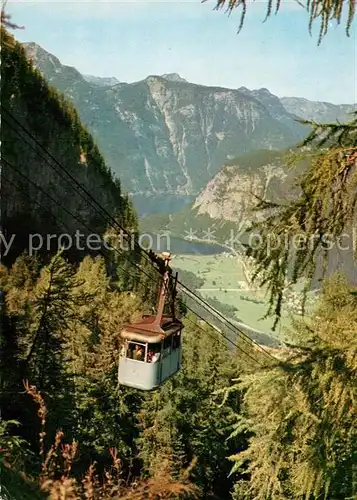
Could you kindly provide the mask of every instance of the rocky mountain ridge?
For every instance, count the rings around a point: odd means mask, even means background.
[[[350,114],[357,109],[356,104],[343,104],[339,105],[323,102],[310,101],[304,98],[290,97],[284,97],[280,99],[285,109],[291,113],[296,114],[307,120],[310,120],[318,122],[334,122],[338,121],[343,122],[351,120]]]
[[[304,102],[301,106],[299,100],[283,101],[265,89],[250,92],[247,88],[231,89],[199,85],[187,82],[179,74],[154,75],[136,83],[124,83],[112,78],[100,78],[84,76],[73,67],[65,66],[54,56],[35,43],[26,43],[24,47],[29,57],[48,81],[71,100],[78,111],[82,121],[93,135],[99,148],[112,171],[121,178],[123,188],[131,194],[141,213],[148,210],[171,211],[172,204],[178,209],[199,193],[229,159],[260,149],[280,149],[300,141],[308,133],[308,128],[298,123],[298,115],[291,112],[292,108],[307,114],[303,117],[322,115],[325,108],[329,118],[334,111],[339,119],[346,111],[345,107],[318,106],[314,115],[315,103]]]
[[[178,75],[150,76],[142,81],[134,83],[119,83],[112,86],[94,84],[72,67],[62,65],[58,59],[34,43],[23,44],[29,56],[48,81],[70,98],[78,110],[81,118],[95,138],[101,151],[114,172],[120,175],[124,188],[131,193],[156,195],[163,194],[196,195],[229,158],[259,149],[279,149],[293,144],[306,134],[307,129],[296,121],[298,117],[287,110],[279,99],[267,91],[249,91],[245,89],[230,89],[198,85],[187,82]]]
[[[311,101],[307,99],[299,97],[277,97],[265,88],[250,90],[245,87],[240,87],[238,90],[248,96],[253,97],[263,103],[273,116],[284,118],[284,111],[305,120],[309,120],[319,122],[334,122],[338,121],[342,122],[350,120],[350,114],[357,109],[357,104],[334,104],[326,102],[316,101]]]
[[[152,231],[167,230],[177,237],[183,237],[193,231],[198,239],[206,239],[209,234],[210,242],[229,246],[228,241],[232,232],[240,232],[242,237],[250,223],[259,219],[259,213],[254,210],[257,204],[257,196],[274,201],[282,201],[291,195],[291,188],[296,171],[287,171],[284,165],[286,151],[266,150],[259,150],[232,160],[224,165],[222,169],[213,177],[191,204],[181,211],[165,218],[155,217],[144,218],[142,222],[142,229]]]
[[[83,76],[87,82],[88,82],[96,85],[108,87],[113,86],[121,83],[117,78],[113,77],[99,77],[91,75],[83,75]]]

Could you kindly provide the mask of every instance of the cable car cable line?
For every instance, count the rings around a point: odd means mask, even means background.
[[[202,326],[190,319],[189,316],[185,316],[185,321],[187,321],[193,326],[199,329],[207,334],[214,340],[217,342],[219,342],[222,346],[227,347],[225,343],[218,337],[215,337],[209,330],[205,330]],[[187,309],[191,312],[192,312],[188,307]],[[217,331],[215,328],[213,329],[216,331]],[[201,318],[199,318],[200,320],[201,322]]]
[[[252,339],[240,329],[237,327],[226,318],[224,316],[222,313],[211,306],[202,298],[194,292],[188,288],[185,284],[178,280],[178,285],[182,287],[191,296],[196,302],[200,301],[205,309],[209,309],[214,311],[214,315],[219,316],[224,323],[225,323],[235,334],[237,330],[241,336],[249,340],[249,342],[254,344],[267,356],[275,360],[277,359],[269,353],[266,349],[253,339]]]
[[[72,217],[74,218],[90,231],[92,229],[86,225],[82,220],[73,214],[67,209],[57,200],[56,200],[44,190],[30,179],[24,174],[18,171],[11,163],[4,159],[2,159],[8,166],[18,172],[34,186],[38,189],[44,194]],[[224,333],[218,330],[200,315],[186,304],[185,306],[188,310],[194,314],[201,320],[205,322],[208,326],[218,332],[222,337],[255,362],[261,365],[262,364],[238,345],[230,339],[224,335]],[[12,185],[21,192],[29,199],[40,207],[45,209],[49,211],[53,218],[59,222],[69,230],[68,226],[64,223],[62,219],[52,213],[49,209],[39,202],[32,199],[30,195],[23,190],[17,185],[12,181],[5,176],[3,176],[6,181]],[[111,263],[114,263],[117,267],[130,275],[130,272],[110,259],[109,259]],[[199,325],[195,325],[205,333],[210,333],[205,330]],[[108,255],[102,254],[104,259],[108,259]],[[189,318],[187,319],[194,324]],[[140,270],[142,273],[143,271],[141,268]]]
[[[65,172],[70,179],[92,200],[99,209],[103,211],[111,221],[132,240],[133,236],[115,220],[108,211],[99,204],[95,199],[67,170],[23,125],[3,106],[2,106],[5,111],[21,129],[56,163],[61,170]],[[205,304],[206,309],[208,308],[213,311],[226,321],[226,323],[230,325],[230,329],[234,328],[236,334],[241,335],[257,345],[260,349],[265,351],[266,355],[275,360],[276,358],[267,351],[259,344],[252,339],[236,325],[234,325],[219,312],[214,309],[205,301],[194,292],[190,290],[191,294],[196,296],[196,298]],[[159,274],[162,275],[162,271],[153,265],[153,260],[155,257],[154,251],[150,253],[143,249],[134,238],[134,245],[138,247],[140,252],[148,258],[150,263]],[[18,133],[10,123],[5,119],[6,122],[14,131]],[[54,168],[48,161],[47,159],[40,155],[52,168]],[[178,281],[181,286],[189,290],[182,282]],[[76,190],[75,191],[84,199],[82,195]],[[107,223],[109,223],[109,219],[105,219]],[[155,262],[159,266],[159,262]],[[100,214],[103,218],[103,214]]]
[[[187,321],[192,324],[191,325],[200,330],[207,335],[209,335],[212,339],[226,348],[227,348],[227,343],[222,341],[219,337],[215,337],[209,330],[205,330],[202,326],[197,323],[196,323],[189,318],[189,316],[185,316],[185,321]],[[197,314],[194,310],[187,307],[187,309],[200,319],[199,320],[204,322],[212,329],[217,333],[219,334],[223,333],[218,329],[216,328],[212,325],[206,320]],[[241,347],[234,344],[236,348],[248,356],[256,363],[260,364],[261,366],[265,366],[260,363],[252,356],[244,351]],[[230,342],[233,342],[229,339],[226,339]]]
[[[222,323],[226,325],[238,338],[245,342],[250,346],[254,346],[255,349],[262,347],[247,336],[247,338],[244,337],[239,335],[234,329],[228,327],[230,326],[225,323],[226,322],[219,319]],[[270,362],[272,360],[276,362],[278,358],[276,358],[266,351],[265,350],[261,350],[261,354],[267,357],[268,358]],[[192,299],[195,300],[191,295],[191,293],[184,290],[182,291]],[[196,300],[196,304],[197,303],[203,307],[214,316],[216,315],[210,311]],[[231,339],[227,338],[227,340],[228,340],[235,345]],[[187,305],[186,303],[185,306],[186,308],[190,309]],[[210,325],[213,326],[215,329],[214,325]]]
[[[250,342],[254,341],[237,327],[231,324],[230,323],[231,329],[234,328],[237,335],[242,335],[248,339],[249,339]],[[200,298],[199,300],[205,304],[206,310],[207,308],[211,311],[215,311],[208,303],[204,301]],[[49,154],[45,148],[42,147],[42,145],[37,142],[39,141],[36,141],[41,147],[42,150],[43,148],[46,153],[47,152],[51,157],[53,156]],[[52,168],[54,167],[48,162],[48,160],[41,155],[40,155]],[[140,250],[140,252],[142,252],[146,253],[144,249],[138,245]],[[28,133],[28,131],[21,126],[26,132],[31,138],[32,136],[32,134]],[[152,279],[153,278],[148,275],[141,269],[141,271],[145,273],[149,278],[150,279]],[[65,170],[63,166],[61,166],[63,171],[64,170],[67,174],[66,168]],[[276,359],[268,353],[267,353],[272,359]],[[7,122],[11,128],[12,127],[14,131],[14,129],[11,124],[8,123],[10,122]],[[97,205],[101,208],[102,208],[98,202],[96,202]],[[115,221],[118,226],[122,229],[120,225]],[[38,154],[39,154],[37,150],[34,151]],[[182,282],[181,285],[185,287],[185,286]],[[56,159],[56,164],[57,162],[60,166],[59,161],[58,163]],[[78,182],[75,183],[81,186]],[[102,216],[103,218],[103,214],[99,214]],[[79,191],[75,191],[79,194],[81,194],[77,192]],[[158,270],[156,267],[155,269],[158,271]],[[150,262],[152,265],[151,259]],[[29,144],[27,140],[26,142]],[[198,297],[196,294],[196,298]],[[87,201],[88,203],[88,200],[84,200]],[[132,264],[136,265],[135,263]],[[194,295],[194,292],[190,292],[193,293]],[[259,347],[259,344],[255,344],[258,345]],[[71,178],[73,177],[71,176],[70,176]],[[105,211],[104,208],[103,211]]]
[[[3,158],[0,161],[6,163],[9,167],[20,175],[46,196],[71,217],[76,220],[88,230],[93,233],[93,229],[88,226],[84,221],[70,211],[43,189],[35,183],[26,175],[21,172],[9,162]],[[72,232],[65,222],[53,213],[50,209],[39,202],[31,198],[32,197],[2,173],[2,177],[10,184],[12,185],[26,196],[30,201],[49,212],[53,218],[65,227],[69,233]],[[127,262],[128,262],[134,266],[142,273],[157,284],[153,278],[136,263],[130,260],[126,257]],[[110,259],[110,263],[114,265],[132,278],[133,277],[129,270]],[[110,249],[115,251],[122,257],[125,255],[118,251],[114,246]],[[102,255],[104,259],[108,258],[102,250],[97,251]]]
[[[119,228],[125,235],[129,237],[129,242],[134,242],[134,250],[137,246],[140,254],[145,256],[150,264],[159,275],[161,280],[164,271],[162,267],[163,263],[162,259],[157,256],[154,252],[150,251],[148,252],[139,245],[135,238],[112,217],[95,199],[67,170],[26,128],[1,104],[2,108],[20,128],[24,133],[34,141],[36,145],[40,147],[42,151],[44,151],[69,178],[73,182],[91,199],[89,200],[84,197],[82,193],[75,189],[72,183],[68,184],[75,193],[77,194],[97,212],[105,221],[111,227],[115,229]],[[53,164],[30,143],[27,138],[23,137],[19,132],[4,116],[3,119],[12,130],[23,140],[28,144],[30,148],[52,168],[62,179],[68,182],[68,180],[61,176]],[[107,215],[104,215],[97,210],[90,201],[91,200]],[[140,266],[131,262],[140,270]],[[144,272],[149,279],[154,279]],[[169,272],[173,272],[172,271],[169,267]],[[110,220],[114,221],[111,224]]]
[[[59,202],[56,200],[49,194],[13,165],[5,159],[1,157],[1,162],[6,163],[11,169],[15,171],[34,186],[36,188],[62,209],[71,217],[81,224],[88,230],[94,233],[93,229],[88,226],[85,222],[76,215],[71,212]],[[142,269],[138,263],[131,261],[127,256],[127,261],[136,267],[141,272],[146,275],[149,279],[153,280],[152,276],[149,275],[146,271]],[[114,247],[112,247],[107,250],[115,250],[119,256],[123,257],[125,253],[122,253]],[[71,232],[69,228],[65,224],[61,219],[60,221],[66,228],[70,232]],[[109,244],[103,240],[102,239],[102,243]],[[30,200],[36,203],[38,203],[34,200]]]
[[[190,311],[202,321],[206,323],[210,328],[212,328],[218,333],[226,340],[246,355],[252,360],[262,366],[265,367],[261,362],[256,359],[242,348],[242,347],[238,345],[228,337],[221,331],[212,325],[200,315],[195,311],[188,306],[186,306],[189,311]],[[206,332],[200,325],[195,325],[198,326],[202,331]],[[277,360],[276,359],[274,358],[276,362]]]
[[[87,195],[100,210],[102,210],[107,217],[106,222],[109,223],[109,220],[129,237],[130,241],[134,240],[134,245],[138,248],[140,253],[144,255],[148,258],[150,263],[158,273],[162,276],[162,269],[160,269],[160,259],[157,259],[154,252],[148,252],[140,246],[133,236],[115,220],[107,210],[100,205],[97,201],[67,170],[23,125],[2,105],[4,110],[21,129],[23,131],[51,158],[61,170],[65,172],[68,177]],[[230,324],[231,328],[235,328],[237,335],[242,335],[251,341],[254,342],[253,340],[237,327]],[[13,126],[5,119],[6,123],[21,137]],[[213,310],[209,304],[204,301],[207,309]],[[54,167],[49,163],[47,159],[40,155],[55,171]],[[26,141],[32,148],[38,155],[38,151]],[[84,199],[86,199],[76,189],[75,191]],[[157,267],[154,266],[153,260],[156,261]],[[276,359],[268,353],[267,354],[274,359]],[[182,286],[186,286],[184,284],[180,283]],[[172,271],[170,268],[168,272]],[[103,214],[99,214],[103,217]],[[72,189],[74,189],[72,185]],[[260,345],[256,343],[256,345]]]
[[[36,145],[42,149],[61,170],[65,172],[72,182],[79,187],[98,208],[103,211],[106,217],[106,222],[112,221],[112,224],[125,233],[127,237],[129,237],[132,242],[133,237],[126,229],[122,227],[110,213],[106,209],[102,207],[88,190],[81,185],[73,175],[69,173],[67,169],[34,137],[32,133],[25,127],[1,104],[2,111],[5,111],[24,133],[30,137],[34,141]],[[143,254],[148,258],[150,263],[161,276],[160,263],[161,265],[160,259],[156,258],[154,252],[149,252],[142,248],[134,238],[134,245],[138,247]],[[9,121],[2,117],[3,120],[17,133],[19,137],[26,141],[33,150],[39,155],[38,151],[27,141],[19,133]],[[40,156],[45,160],[52,169],[56,170],[41,154]],[[157,267],[155,267],[153,260],[156,260]],[[83,195],[76,191],[84,200]],[[99,215],[103,217],[103,213]]]
[[[68,226],[67,226],[65,222],[57,216],[53,214],[53,212],[46,206],[45,206],[36,200],[33,200],[29,195],[29,194],[19,187],[19,186],[9,179],[2,173],[2,178],[25,196],[32,202],[40,208],[42,208],[49,212],[53,219],[58,222],[62,224],[69,232],[70,230]],[[36,187],[41,190],[44,194],[53,200],[59,206],[68,213],[72,216],[75,217],[73,214],[64,207],[56,200],[54,200],[51,196],[30,180],[26,175],[22,175],[27,179]],[[117,263],[110,259],[110,263],[115,265],[117,269],[119,269],[129,275],[132,279],[132,275],[129,270],[121,266]],[[99,251],[104,259],[107,264],[107,256],[101,251]],[[81,220],[76,217],[76,219],[80,222],[86,227],[88,227]],[[0,160],[9,164],[5,159]]]
[[[46,152],[56,163],[70,178],[77,185],[94,201],[96,205],[114,221],[115,225],[125,232],[131,239],[133,237],[123,228],[121,226],[92,196],[86,189],[82,187],[80,183],[69,173],[67,171],[39,142],[34,138],[32,134],[25,129],[16,119],[5,108],[5,110],[12,118],[21,128],[28,135],[35,141],[37,145]],[[234,328],[237,335],[243,335],[251,343],[255,343],[262,350],[273,359],[276,360],[276,358],[270,354],[257,343],[237,327],[231,323],[225,321],[230,325],[231,329]],[[207,302],[200,298],[193,292],[186,287],[182,282],[177,282],[182,286],[186,288],[192,294],[205,305],[205,308],[211,311],[215,311],[215,315],[218,312],[210,306]],[[136,246],[139,246],[140,252],[149,257],[149,261],[157,271],[161,274],[159,269],[153,265],[152,256],[153,252],[150,254],[144,249],[135,241]],[[137,267],[148,277],[153,280],[154,279],[150,276],[141,268],[135,263],[130,262]],[[47,159],[40,155],[52,168],[54,167],[49,163]],[[5,119],[9,126],[18,133],[10,123]],[[35,149],[36,153],[39,154],[37,150]],[[99,215],[103,217],[103,213]],[[19,133],[18,135],[23,138]],[[84,200],[87,202],[89,200]],[[76,191],[79,195],[78,191]]]

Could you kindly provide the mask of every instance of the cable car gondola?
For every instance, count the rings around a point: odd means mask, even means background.
[[[155,260],[160,266],[163,276],[162,284],[160,289],[156,315],[145,316],[138,322],[125,326],[121,333],[121,337],[124,341],[119,361],[118,380],[120,385],[126,386],[143,390],[151,390],[156,388],[180,370],[181,364],[181,334],[183,326],[182,322],[176,318],[175,309],[175,301],[177,273],[174,282],[168,267],[170,259],[170,254],[166,252],[162,254],[163,259],[158,259],[155,255]],[[172,291],[170,315],[165,315],[164,310],[167,294],[170,287]]]

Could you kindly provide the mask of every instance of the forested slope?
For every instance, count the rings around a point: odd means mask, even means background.
[[[77,230],[85,235],[93,233],[103,234],[107,226],[105,219],[97,214],[95,208],[83,191],[79,195],[78,188],[73,180],[60,169],[62,165],[73,178],[94,196],[99,203],[129,229],[136,228],[136,218],[129,200],[121,191],[120,181],[112,176],[91,136],[81,123],[72,104],[46,83],[39,72],[33,68],[22,47],[2,28],[2,53],[1,76],[2,119],[1,128],[2,157],[1,180],[1,210],[2,226],[9,241],[12,235],[16,235],[7,258],[12,261],[28,244],[30,232],[44,235],[67,233],[73,236]],[[49,243],[52,252],[56,252],[58,238]],[[63,244],[67,243],[68,239],[63,238]],[[43,248],[46,253],[50,248]],[[37,237],[36,244],[41,240]]]

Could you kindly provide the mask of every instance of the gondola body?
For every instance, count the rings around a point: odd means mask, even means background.
[[[125,326],[121,332],[122,344],[122,349],[119,360],[118,379],[118,384],[147,391],[155,389],[181,369],[182,350],[182,341],[181,337],[183,326],[182,322],[175,316],[174,297],[172,293],[171,315],[163,315],[165,301],[167,297],[168,283],[171,277],[165,269],[159,296],[157,311],[156,315],[148,316],[143,316],[141,320],[135,323]],[[165,265],[167,269],[169,257],[165,254]]]

